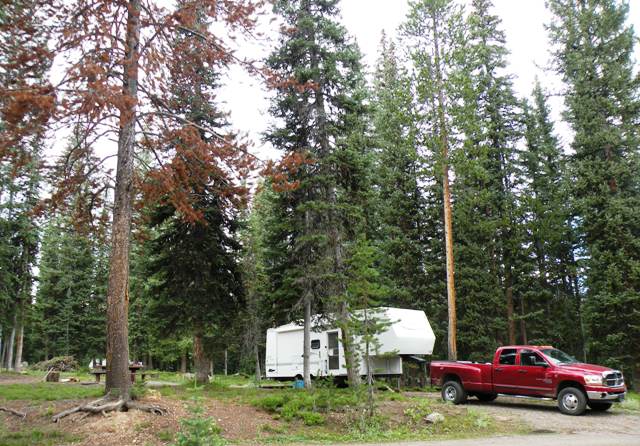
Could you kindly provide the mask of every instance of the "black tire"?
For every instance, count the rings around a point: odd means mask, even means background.
[[[591,409],[592,410],[598,412],[602,412],[606,411],[612,407],[612,403],[600,402],[589,402],[588,404]]]
[[[450,402],[454,404],[459,404],[464,403],[467,399],[467,393],[463,387],[459,382],[455,381],[447,381],[443,386],[441,391],[442,399],[446,402]]]
[[[567,387],[559,392],[557,402],[559,410],[563,413],[569,415],[581,415],[585,412],[587,404],[587,398],[583,391],[577,388],[571,387]]]
[[[482,393],[476,395],[478,399],[479,400],[483,402],[490,402],[495,400],[498,396],[497,394],[492,394]]]

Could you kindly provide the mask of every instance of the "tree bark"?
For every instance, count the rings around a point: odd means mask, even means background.
[[[199,385],[207,384],[209,381],[209,361],[204,350],[203,341],[203,336],[202,331],[199,329],[194,332],[193,353],[196,383]]]
[[[13,354],[15,342],[16,329],[17,319],[17,307],[14,316],[13,321],[13,325],[9,339],[7,345],[7,355],[6,359],[5,368],[11,370],[13,366],[13,358],[14,358]]]
[[[254,344],[255,364],[255,370],[256,382],[260,382],[261,380],[261,368],[260,361],[259,348],[257,343]]]
[[[358,358],[355,348],[353,337],[349,329],[349,321],[350,317],[347,303],[342,302],[340,310],[340,315],[342,334],[342,341],[346,364],[348,381],[350,386],[357,387],[362,383]]]
[[[22,362],[22,358],[24,335],[24,309],[25,308],[21,308],[19,317],[18,318],[18,326],[16,330],[17,335],[16,344],[16,349],[14,367],[15,372],[21,372]],[[20,304],[23,307],[24,303]]]
[[[514,313],[513,291],[512,274],[509,266],[507,269],[505,284],[506,286],[505,292],[507,307],[508,332],[509,342],[512,346],[516,344],[516,331]]]
[[[118,144],[118,155],[112,230],[112,247],[110,263],[107,299],[107,357],[106,392],[109,396],[122,398],[126,401],[130,400],[129,389],[131,384],[129,373],[128,318],[129,257],[133,191],[133,171],[136,113],[137,107],[139,43],[140,33],[140,0],[129,0],[128,7],[125,56],[123,64],[123,96],[120,111],[120,128]]]
[[[187,371],[187,351],[185,350],[183,350],[181,354],[180,372],[184,375]]]
[[[224,375],[227,376],[228,374],[228,351],[225,347],[224,354]]]
[[[445,117],[444,83],[440,64],[439,31],[439,25],[435,13],[433,16],[434,61],[438,94],[438,105],[437,109],[439,126],[439,139],[442,161],[443,195],[444,217],[446,264],[447,293],[448,301],[448,359],[452,361],[457,360],[457,324],[454,257],[451,197],[450,191],[448,155],[449,149],[448,132]]]
[[[304,387],[309,390],[312,386],[310,370],[310,346],[311,342],[310,338],[311,322],[311,297],[309,292],[307,292],[304,302],[304,317],[303,340],[303,371]]]

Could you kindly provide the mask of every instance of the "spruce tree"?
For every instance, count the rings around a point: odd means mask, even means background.
[[[422,138],[428,172],[432,172],[435,188],[441,191],[442,216],[443,224],[442,237],[443,241],[447,299],[447,353],[450,360],[457,360],[457,313],[454,250],[453,218],[450,182],[451,152],[459,144],[453,132],[454,126],[451,117],[450,109],[455,106],[454,86],[460,82],[460,59],[461,49],[464,45],[464,28],[462,10],[457,4],[450,0],[419,0],[411,3],[411,9],[402,29],[405,38],[409,40],[410,55],[415,67],[415,89],[419,97],[420,127],[423,133]],[[438,251],[430,249],[433,254]]]
[[[346,324],[349,310],[346,302],[340,300],[346,286],[344,274],[345,245],[363,225],[363,206],[366,201],[367,159],[365,155],[364,84],[360,61],[360,51],[337,21],[338,0],[281,0],[274,2],[274,11],[284,20],[278,46],[268,59],[268,65],[281,81],[271,108],[271,115],[280,121],[267,133],[267,140],[284,153],[282,167],[289,175],[285,184],[276,182],[275,187],[281,191],[278,213],[286,217],[284,226],[287,243],[287,255],[295,263],[283,276],[300,291],[299,302],[304,310],[304,377],[307,388],[311,385],[309,367],[311,310],[313,306],[317,312],[332,310],[341,322],[342,336],[350,382],[359,383],[359,374]]]
[[[574,252],[577,243],[571,212],[570,181],[566,159],[559,141],[555,135],[545,94],[537,80],[532,95],[533,104],[526,101],[524,105],[525,147],[519,155],[519,160],[526,183],[522,185],[521,199],[527,237],[523,250],[536,261],[527,263],[528,269],[519,269],[521,304],[520,327],[522,343],[551,344],[582,357],[582,323],[577,331],[573,321],[581,320],[579,278]]]
[[[555,44],[554,57],[556,69],[566,84],[565,100],[566,110],[565,117],[574,131],[569,167],[574,180],[571,188],[579,232],[585,253],[585,323],[588,333],[588,359],[623,369],[630,381],[640,379],[640,350],[636,347],[640,341],[640,241],[640,183],[638,122],[640,117],[640,79],[635,72],[633,53],[637,40],[632,26],[627,23],[629,3],[612,0],[550,0],[548,5],[554,17],[549,27],[550,37]]]
[[[380,273],[393,283],[383,301],[387,305],[405,307],[413,306],[424,301],[427,278],[423,271],[425,244],[428,232],[424,215],[426,206],[423,189],[424,177],[422,160],[418,152],[419,134],[409,75],[398,57],[395,44],[383,36],[381,44],[381,55],[374,75],[372,99],[373,116],[373,139],[375,158],[373,181],[376,186],[375,215],[375,238],[380,250]]]

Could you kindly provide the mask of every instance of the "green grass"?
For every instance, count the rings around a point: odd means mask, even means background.
[[[43,430],[33,429],[35,430],[12,432],[0,431],[0,445],[5,446],[52,446],[77,442],[79,438],[63,432],[52,430]]]
[[[626,396],[624,401],[620,404],[620,408],[624,410],[633,411],[635,412],[640,411],[640,394],[636,392],[629,391]]]
[[[98,397],[103,395],[104,391],[103,386],[84,386],[76,384],[62,383],[31,383],[27,384],[16,384],[2,385],[1,388],[0,400],[22,400],[45,401]]]

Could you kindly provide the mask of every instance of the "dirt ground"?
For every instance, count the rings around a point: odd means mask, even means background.
[[[32,376],[13,374],[0,374],[0,385],[21,384],[25,384],[42,381],[36,377]]]
[[[82,440],[72,443],[77,446],[93,446],[97,444],[127,446],[150,445],[159,446],[171,443],[176,432],[180,429],[179,419],[191,416],[187,407],[193,402],[165,398],[161,398],[157,392],[149,391],[149,395],[139,402],[160,405],[168,412],[163,416],[137,411],[108,413],[103,416],[95,415],[86,417],[81,413],[74,414],[63,419],[57,425],[51,422],[51,414],[91,401],[91,399],[44,402],[14,401],[6,402],[4,406],[28,413],[25,420],[0,412],[0,425],[4,425],[11,431],[34,429],[45,431],[52,429],[61,430]],[[203,400],[205,416],[213,418],[221,429],[224,437],[232,441],[245,441],[260,437],[262,425],[269,424],[275,427],[278,423],[271,416],[250,406],[240,405],[229,401],[213,400]]]

